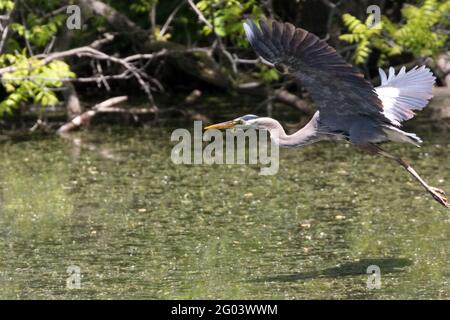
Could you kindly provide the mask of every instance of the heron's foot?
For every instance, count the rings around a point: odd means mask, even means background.
[[[444,191],[438,188],[433,187],[429,187],[428,189],[429,193],[433,196],[433,198],[446,208],[450,209],[450,203],[449,203]]]

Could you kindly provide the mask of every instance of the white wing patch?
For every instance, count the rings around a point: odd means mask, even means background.
[[[413,110],[420,110],[424,108],[432,97],[432,88],[435,81],[435,78],[430,70],[424,66],[418,68],[417,66],[407,72],[403,66],[396,76],[395,71],[391,66],[388,77],[382,69],[379,69],[381,81],[381,86],[374,88],[383,105],[383,113],[391,122],[394,126],[400,126],[402,122],[413,118],[415,114]]]

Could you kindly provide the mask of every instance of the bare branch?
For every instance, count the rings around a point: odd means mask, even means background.
[[[165,33],[170,25],[172,21],[180,9],[186,4],[186,0],[182,0],[178,6],[176,6],[176,7],[169,16],[165,23],[161,29],[159,33],[159,36],[162,37]]]
[[[103,38],[96,40],[89,45],[89,47],[91,47],[95,49],[98,49],[105,44],[110,42],[114,40],[114,34],[107,32],[103,34],[104,38]]]
[[[4,28],[2,24],[0,24],[2,33],[0,43],[0,54],[3,50],[3,47],[6,41],[7,36],[9,31],[9,25],[12,12],[14,9],[12,10],[7,12],[7,14],[3,16],[1,20],[5,20],[6,21],[6,25]]]
[[[207,25],[210,29],[212,29],[214,28],[212,24],[207,20],[203,14],[197,7],[195,3],[191,0],[187,0],[192,9],[194,10],[198,17],[200,21]]]
[[[141,87],[145,92],[151,104],[156,107],[154,99],[152,94],[150,90],[150,86],[145,82],[140,73],[138,69],[127,61],[123,59],[111,56],[90,46],[82,47],[71,49],[65,51],[57,52],[49,54],[41,54],[33,56],[35,58],[41,59],[41,65],[45,65],[49,63],[54,60],[66,58],[70,56],[87,57],[99,60],[105,60],[113,62],[120,65],[130,72],[138,82]],[[2,68],[0,70],[0,75],[17,70],[19,68],[12,66],[8,67]],[[111,41],[112,37],[108,36],[104,39],[95,41],[92,45],[98,46],[102,44],[106,41]]]

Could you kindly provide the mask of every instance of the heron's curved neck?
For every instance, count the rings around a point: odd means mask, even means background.
[[[302,128],[296,132],[288,136],[285,131],[279,122],[275,120],[270,128],[268,128],[271,138],[273,142],[281,147],[297,147],[307,145],[315,142],[320,140],[317,127],[318,125],[319,115],[317,111],[312,119]]]

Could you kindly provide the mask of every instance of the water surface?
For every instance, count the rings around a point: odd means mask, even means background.
[[[369,299],[392,298],[450,299],[450,214],[435,202],[399,167],[385,160],[364,155],[344,144],[321,143],[301,149],[282,149],[279,174],[272,176],[259,176],[259,166],[227,165],[174,165],[170,159],[170,129],[104,130],[100,129],[74,134],[72,141],[51,136],[24,141],[5,141],[0,146],[0,298],[41,299],[115,298],[162,299],[206,298],[271,299],[344,298]],[[409,159],[430,184],[450,191],[450,138],[430,134],[422,148],[405,145],[391,145],[388,149]],[[77,265],[81,271],[81,289],[66,289],[67,267]],[[381,268],[381,289],[368,289],[366,269],[371,264]]]

